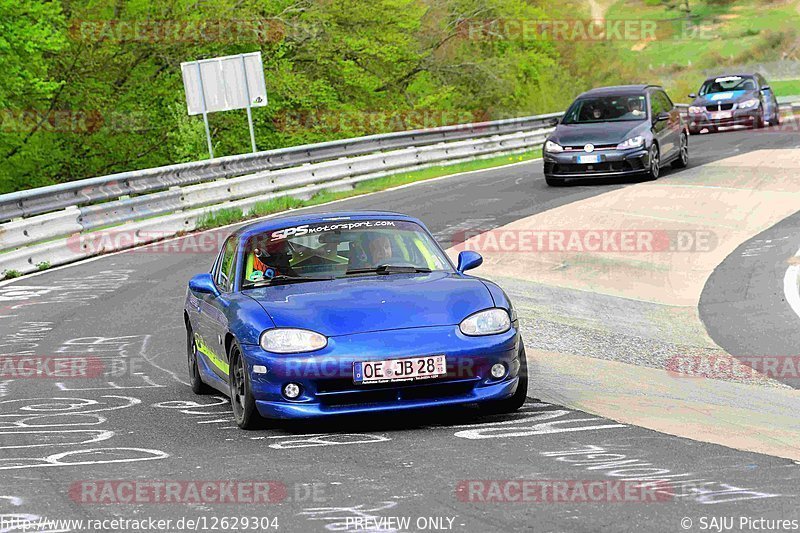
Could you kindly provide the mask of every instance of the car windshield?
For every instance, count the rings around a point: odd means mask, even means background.
[[[756,86],[754,79],[750,77],[732,76],[728,76],[706,81],[700,89],[700,95],[726,92],[740,90],[755,90]]]
[[[452,267],[439,247],[428,234],[418,224],[407,221],[374,219],[376,220],[341,220],[283,228],[254,236],[245,245],[243,267],[243,288],[275,282],[306,281],[356,276],[438,271],[452,271]]]
[[[641,121],[647,118],[645,95],[618,95],[616,96],[605,96],[580,98],[573,103],[564,115],[563,124],[573,124],[607,122],[628,121]]]

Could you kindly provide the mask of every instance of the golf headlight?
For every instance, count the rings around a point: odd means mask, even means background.
[[[279,328],[268,330],[262,333],[260,340],[260,346],[266,351],[277,353],[295,353],[315,351],[324,348],[327,344],[327,338],[320,334],[309,330],[290,328]]]
[[[705,112],[704,108],[703,107],[695,106],[689,106],[688,111],[693,114],[701,114]]]
[[[630,138],[617,145],[617,149],[622,150],[627,149],[638,148],[644,145],[644,136],[636,136],[631,138]]]
[[[558,144],[549,140],[546,140],[544,148],[545,152],[556,153],[560,153],[564,151],[564,148]]]
[[[747,109],[756,107],[759,103],[759,99],[751,99],[739,103],[737,108],[743,109]]]
[[[507,311],[500,308],[492,308],[475,313],[467,318],[460,323],[459,328],[464,335],[473,336],[479,336],[503,333],[509,330],[511,326],[511,320]]]

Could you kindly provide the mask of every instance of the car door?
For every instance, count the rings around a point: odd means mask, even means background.
[[[774,92],[761,75],[757,75],[756,79],[758,82],[760,98],[762,102],[762,106],[764,114],[765,121],[769,121],[772,123],[773,118],[778,116],[778,103]]]
[[[668,153],[667,157],[671,158],[677,156],[680,148],[680,138],[682,130],[682,121],[680,111],[671,100],[664,90],[659,90],[657,94],[670,118],[667,122],[667,131],[665,135],[667,139]]]
[[[198,349],[209,363],[209,367],[221,378],[226,381],[228,377],[228,359],[224,344],[224,340],[228,330],[227,309],[229,305],[229,298],[234,286],[234,281],[237,265],[237,238],[229,237],[224,243],[221,256],[217,262],[213,275],[215,283],[219,291],[220,295],[206,294],[200,295],[200,307],[198,315],[198,333],[201,337],[198,343]]]
[[[659,146],[660,152],[660,158],[662,163],[667,157],[669,146],[669,130],[667,121],[661,121],[657,119],[660,113],[667,111],[663,101],[658,95],[658,91],[651,91],[649,95],[650,104],[651,130],[654,138]]]

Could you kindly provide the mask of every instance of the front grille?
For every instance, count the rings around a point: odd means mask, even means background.
[[[707,111],[718,111],[729,110],[733,109],[733,103],[725,103],[727,104],[723,104],[707,105],[706,107]]]
[[[607,144],[603,145],[594,145],[594,151],[601,150],[609,150],[616,149],[617,144]],[[566,146],[564,147],[566,151],[584,151],[585,144],[578,146]]]
[[[325,380],[317,385],[318,398],[321,404],[332,406],[357,405],[383,403],[406,400],[418,400],[444,398],[464,395],[470,393],[477,383],[477,378],[455,381],[430,380],[420,381],[407,381],[392,383],[382,383],[371,385],[355,385],[351,380]]]
[[[552,171],[553,174],[585,174],[615,172],[622,172],[638,170],[643,170],[640,160],[625,160],[621,161],[602,162],[593,164],[574,164],[570,163],[560,164],[555,164]]]

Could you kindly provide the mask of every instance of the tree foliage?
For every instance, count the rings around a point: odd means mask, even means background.
[[[0,193],[122,171],[207,158],[202,120],[186,114],[180,67],[182,61],[261,50],[270,105],[253,110],[258,148],[266,149],[379,132],[552,111],[563,107],[584,82],[576,80],[575,72],[595,73],[590,64],[564,63],[563,58],[578,57],[569,46],[540,39],[465,33],[470,24],[492,28],[510,20],[537,20],[553,15],[525,0],[175,0],[168,2],[153,0],[0,0],[0,108],[4,114],[0,131]],[[216,156],[244,153],[250,149],[244,110],[209,115]]]

